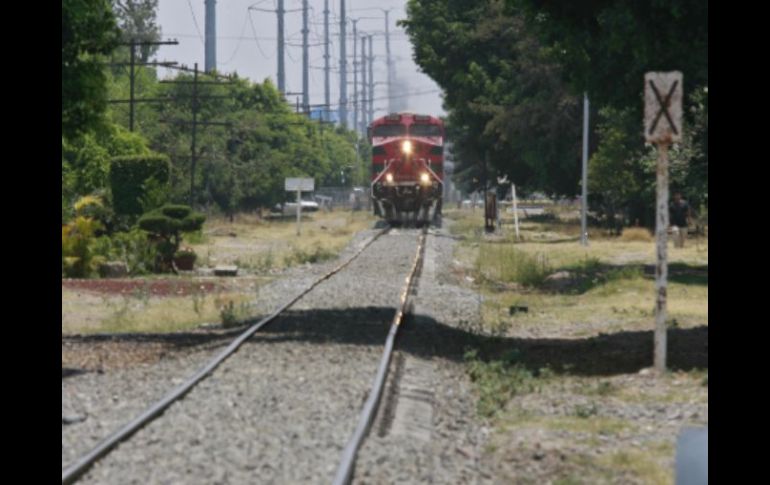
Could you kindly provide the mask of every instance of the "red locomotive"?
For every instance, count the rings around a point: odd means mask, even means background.
[[[369,135],[372,148],[372,179],[371,192],[374,204],[374,213],[391,222],[425,222],[436,221],[440,218],[443,189],[443,159],[444,129],[443,122],[437,117],[407,113],[399,113],[385,116],[374,120],[369,128]]]

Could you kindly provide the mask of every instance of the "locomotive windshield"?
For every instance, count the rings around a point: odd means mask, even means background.
[[[410,135],[414,136],[427,137],[437,137],[441,136],[441,130],[440,126],[436,125],[424,124],[412,124],[410,128]]]
[[[387,137],[402,136],[406,135],[406,126],[399,124],[387,124],[383,125],[379,125],[374,127],[373,134],[374,137]]]

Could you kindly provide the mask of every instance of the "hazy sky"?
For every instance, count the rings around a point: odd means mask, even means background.
[[[346,0],[348,22],[348,99],[352,100],[352,28],[350,18],[360,18],[357,24],[360,39],[362,30],[374,34],[374,68],[375,86],[375,117],[385,114],[388,107],[387,100],[384,29],[385,25],[383,9],[391,9],[390,20],[391,53],[396,79],[401,83],[392,94],[406,100],[409,110],[427,114],[442,114],[440,91],[437,85],[418,69],[412,58],[412,46],[405,32],[396,26],[396,21],[405,18],[405,0]],[[216,6],[217,67],[220,72],[228,73],[233,72],[259,82],[269,77],[276,83],[277,61],[277,15],[273,12],[249,10],[249,6],[275,11],[277,0],[218,0]],[[159,0],[158,21],[164,39],[178,39],[179,46],[161,46],[157,55],[158,59],[176,61],[191,67],[197,61],[201,70],[204,66],[205,0]],[[285,16],[285,36],[289,44],[285,52],[286,87],[288,92],[302,91],[302,23],[301,0],[284,0]],[[324,102],[323,0],[309,0],[309,11],[310,104],[320,104]],[[330,77],[331,101],[335,110],[339,102],[339,22],[340,0],[330,0],[330,65],[332,69]],[[356,47],[360,56],[360,41]]]

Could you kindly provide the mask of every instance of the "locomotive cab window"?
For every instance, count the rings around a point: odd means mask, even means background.
[[[389,137],[402,136],[406,135],[406,128],[404,125],[396,124],[386,124],[384,125],[379,125],[374,127],[373,134],[374,137]]]
[[[410,135],[414,136],[425,137],[438,137],[442,136],[440,126],[436,125],[426,124],[412,124],[410,128]]]

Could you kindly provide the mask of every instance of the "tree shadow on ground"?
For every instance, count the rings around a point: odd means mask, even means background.
[[[579,295],[612,282],[641,277],[648,280],[655,278],[655,265],[638,264],[634,263],[624,264],[615,264],[599,263],[594,260],[579,264],[559,267],[554,269],[553,273],[564,271],[571,272],[570,276],[561,280],[547,281],[538,289],[551,293]],[[683,263],[671,263],[668,268],[668,281],[679,284],[690,285],[708,286],[708,266]]]
[[[576,339],[488,337],[450,326],[423,315],[415,315],[406,320],[397,340],[397,349],[424,358],[440,358],[461,362],[467,350],[478,349],[480,358],[487,360],[499,359],[516,350],[518,362],[534,372],[546,367],[558,372],[580,375],[608,375],[633,373],[653,365],[653,331],[624,331],[592,337]],[[298,340],[314,342],[382,346],[394,309],[377,307],[292,313],[253,340],[276,341]],[[704,326],[685,329],[672,329],[668,331],[668,368],[672,370],[708,369],[708,327]]]
[[[653,365],[653,331],[624,331],[579,339],[489,337],[444,324],[424,315],[407,317],[397,339],[396,349],[423,358],[441,358],[461,363],[467,350],[477,348],[479,358],[486,360],[502,359],[514,350],[518,356],[516,361],[534,372],[547,367],[555,372],[591,376],[634,373]],[[395,310],[391,307],[360,307],[358,308],[300,311],[288,312],[264,327],[246,342],[245,346],[286,342],[320,344],[317,348],[307,347],[308,351],[340,352],[339,345],[374,346],[379,348],[383,346]],[[244,327],[224,331],[200,331],[169,334],[139,334],[75,336],[65,337],[70,341],[84,342],[115,341],[140,343],[161,342],[180,349],[215,344],[223,346],[248,327]],[[683,329],[669,329],[668,334],[668,368],[672,370],[708,369],[708,326]]]

